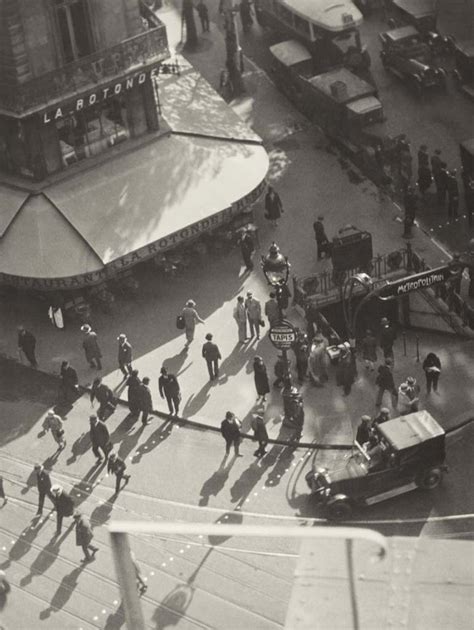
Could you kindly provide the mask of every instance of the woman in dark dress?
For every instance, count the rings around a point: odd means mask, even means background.
[[[127,382],[128,392],[127,390],[128,398],[128,402],[130,413],[134,416],[138,416],[140,409],[139,401],[141,380],[138,376],[138,370],[132,370]]]
[[[430,394],[432,388],[436,394],[438,387],[438,382],[441,370],[441,362],[438,356],[434,353],[430,352],[425,359],[422,367],[425,372],[426,380],[427,393]]]
[[[277,192],[270,186],[268,186],[268,190],[265,197],[265,217],[269,220],[275,228],[278,224],[278,220],[283,212],[282,202]]]
[[[259,356],[255,356],[253,365],[255,385],[258,396],[257,401],[265,402],[266,398],[266,394],[268,394],[270,390],[266,366],[265,365],[262,358]]]

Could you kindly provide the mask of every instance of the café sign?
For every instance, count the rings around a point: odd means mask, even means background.
[[[383,300],[388,300],[400,297],[410,292],[431,287],[433,285],[445,282],[458,276],[462,272],[462,268],[458,266],[448,265],[432,269],[389,283],[378,291],[378,297]]]

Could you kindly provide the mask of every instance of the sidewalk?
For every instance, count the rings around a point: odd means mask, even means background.
[[[281,424],[281,395],[273,389],[265,409],[253,406],[256,397],[251,364],[256,353],[262,356],[272,377],[276,352],[267,337],[242,346],[237,345],[237,329],[232,313],[237,295],[252,291],[264,304],[269,290],[257,262],[274,239],[289,257],[294,275],[307,275],[324,270],[328,262],[317,262],[312,227],[316,214],[325,213],[326,230],[330,236],[348,222],[372,232],[375,255],[404,246],[399,208],[389,202],[380,203],[376,188],[367,179],[356,185],[351,179],[352,167],[343,169],[339,157],[320,148],[320,140],[302,117],[275,88],[265,73],[246,60],[247,94],[230,105],[263,140],[270,157],[269,179],[281,195],[285,212],[278,228],[272,228],[264,221],[261,203],[255,212],[261,240],[255,270],[245,275],[239,251],[232,250],[217,257],[206,257],[184,274],[174,279],[159,277],[151,267],[140,270],[140,297],[134,301],[117,301],[113,315],[94,313],[92,324],[98,334],[104,357],[103,375],[106,383],[116,389],[123,380],[116,361],[118,335],[125,331],[134,349],[134,364],[141,376],[150,375],[155,407],[166,412],[166,404],[158,398],[157,381],[162,364],[178,375],[183,395],[181,416],[217,429],[226,410],[231,408],[243,422],[243,430],[248,432],[252,415],[257,412],[264,413],[270,438],[287,440],[288,434]],[[16,326],[21,322],[37,336],[40,370],[58,374],[62,359],[68,359],[77,370],[82,384],[89,385],[96,373],[87,366],[81,349],[82,333],[71,326],[62,331],[52,328],[47,318],[46,305],[20,298],[0,304],[0,354],[16,357]],[[374,377],[360,368],[359,378],[348,398],[335,385],[333,374],[326,388],[316,389],[306,383],[302,389],[306,413],[302,442],[349,444],[362,413],[373,413],[375,396]],[[455,425],[471,413],[474,396],[470,388],[474,343],[442,335],[420,333],[420,352],[422,361],[428,351],[435,351],[442,359],[441,395],[426,402],[426,408],[447,427]],[[223,38],[213,23],[200,50],[186,57],[196,69],[216,90],[225,55]],[[189,82],[189,72],[171,82],[166,76],[160,91],[164,113],[173,110],[173,127],[189,123],[189,110],[199,111],[196,93],[190,92],[187,99],[168,100],[180,81]],[[395,348],[395,378],[397,383],[413,374],[423,386],[421,363],[416,362],[415,333],[408,332],[406,358],[399,338]],[[176,316],[188,298],[196,299],[198,311],[206,323],[197,327],[195,340],[187,352],[184,346],[184,337],[175,327]],[[206,332],[212,332],[223,356],[220,380],[209,384],[201,348]],[[415,228],[412,246],[432,266],[443,264],[449,258],[422,230]],[[157,13],[167,26],[170,47],[177,46],[181,32],[181,17],[169,3]],[[288,315],[295,325],[303,324],[297,312],[289,308]],[[209,113],[201,107],[201,116],[209,122]],[[203,123],[203,134],[211,133],[213,129]]]

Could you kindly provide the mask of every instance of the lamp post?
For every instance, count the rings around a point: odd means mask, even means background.
[[[274,289],[279,311],[279,320],[271,326],[269,334],[271,341],[276,348],[281,351],[284,364],[283,383],[284,381],[283,394],[284,417],[283,424],[292,428],[296,428],[299,437],[303,426],[304,418],[303,401],[298,389],[292,385],[291,373],[289,369],[288,350],[294,343],[296,339],[296,332],[292,324],[284,319],[284,301],[286,297],[285,292],[289,277],[290,264],[287,257],[281,253],[276,243],[272,243],[266,256],[262,256],[261,265],[268,284]]]
[[[242,76],[243,69],[243,56],[240,44],[238,25],[236,21],[239,10],[239,6],[235,0],[220,0],[219,11],[224,15],[224,21],[226,52],[226,66],[231,84],[233,96],[237,96],[245,92],[245,89]]]
[[[357,318],[363,305],[372,297],[376,294],[372,278],[366,273],[357,273],[346,280],[342,289],[342,305],[346,328],[351,348],[355,348],[356,328]],[[352,305],[354,289],[356,285],[362,286],[366,291],[365,295],[354,310]]]

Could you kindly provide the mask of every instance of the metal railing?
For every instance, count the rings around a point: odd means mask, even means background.
[[[164,24],[160,24],[107,49],[102,49],[66,65],[36,77],[20,85],[0,83],[0,107],[18,115],[33,111],[42,107],[55,100],[65,101],[68,96],[108,82],[135,69],[145,68],[163,60],[169,56],[166,28]]]

